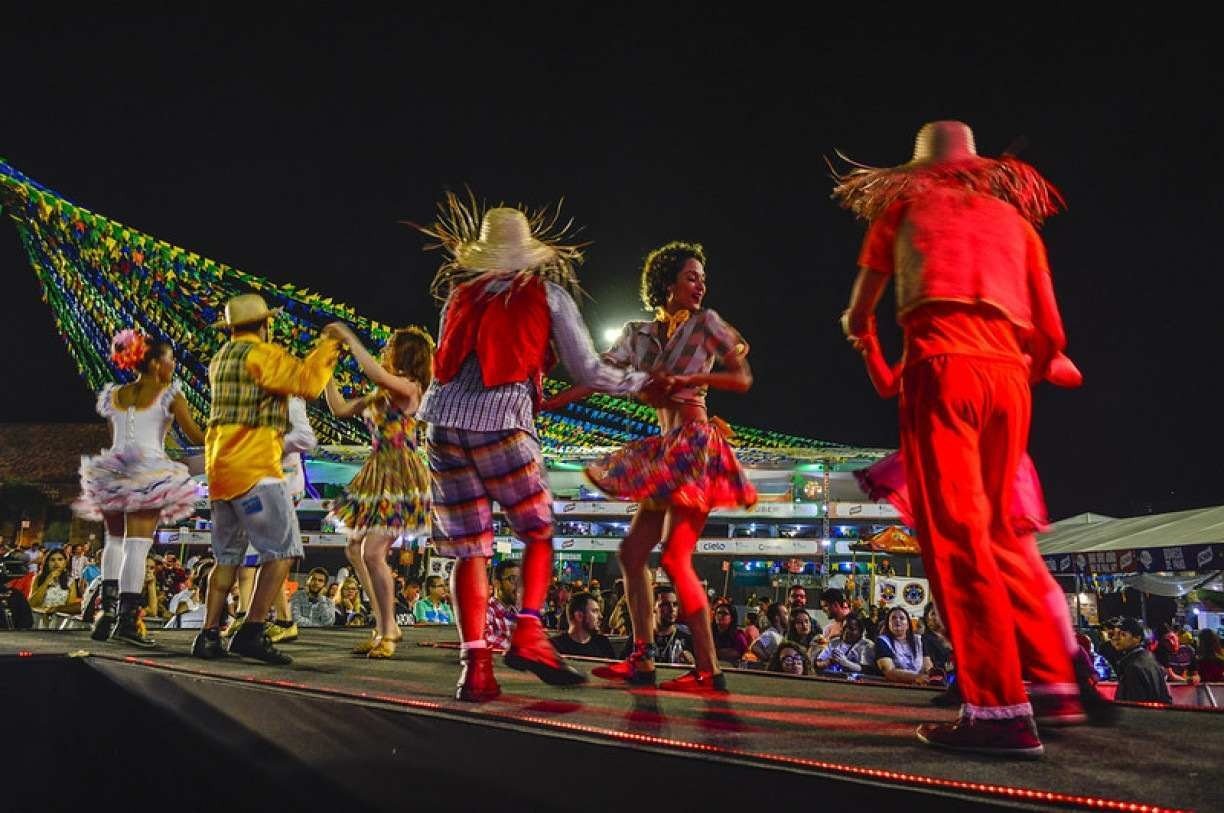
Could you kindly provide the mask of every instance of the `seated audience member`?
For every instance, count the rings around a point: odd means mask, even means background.
[[[69,560],[61,549],[51,549],[45,554],[32,586],[29,599],[29,606],[37,614],[38,626],[42,628],[52,627],[54,614],[60,612],[75,614],[80,611],[80,600],[78,596],[75,582],[70,578]]]
[[[810,651],[818,636],[811,617],[805,608],[800,607],[791,609],[786,639],[799,644],[804,647],[805,651]]]
[[[784,640],[777,646],[767,666],[767,671],[796,675],[812,675],[812,664],[803,646],[793,641]]]
[[[748,639],[750,645],[760,637],[761,631],[759,621],[759,613],[755,610],[751,610],[746,613],[746,621],[743,630]]]
[[[493,583],[487,607],[486,630],[485,634],[488,646],[498,649],[508,650],[518,609],[521,566],[517,560],[502,559],[495,567],[493,574]]]
[[[721,662],[731,665],[737,664],[744,656],[750,644],[747,634],[738,627],[737,611],[732,604],[721,604],[715,607],[713,614],[713,634],[716,656]]]
[[[1185,681],[1189,673],[1193,671],[1197,655],[1193,646],[1183,644],[1178,634],[1168,623],[1161,625],[1156,649],[1153,654],[1157,661],[1166,671],[1166,679],[1177,681]]]
[[[1145,645],[1145,631],[1141,622],[1133,618],[1122,618],[1114,635],[1114,643],[1120,653],[1117,670],[1119,678],[1114,700],[1171,704],[1172,700],[1167,683],[1166,670],[1160,666]]]
[[[931,660],[934,673],[946,675],[952,670],[953,658],[952,647],[938,609],[934,602],[929,602],[924,609],[923,618],[923,631],[921,639],[924,652]]]
[[[765,613],[768,625],[761,633],[760,637],[750,645],[750,651],[760,662],[767,663],[771,660],[779,644],[785,639],[789,621],[789,612],[785,605],[775,603],[768,605]]]
[[[615,602],[611,611],[608,616],[608,632],[613,635],[629,635],[631,631],[631,622],[629,618],[628,604],[625,592],[623,579],[617,579],[614,583]]]
[[[902,607],[892,607],[886,615],[884,623],[875,642],[876,667],[885,679],[891,682],[925,685],[930,682],[931,659],[924,654],[921,638],[913,631],[910,614]]]
[[[1076,674],[1084,676],[1090,684],[1094,685],[1101,680],[1108,680],[1112,673],[1111,667],[1106,659],[1097,653],[1090,637],[1082,633],[1076,633],[1075,638],[1078,646],[1074,656]]]
[[[693,641],[691,632],[686,625],[678,623],[679,607],[678,595],[672,587],[660,587],[656,592],[655,615],[655,641],[657,652],[656,659],[658,663],[670,663],[693,664]],[[632,638],[625,645],[631,649],[633,645]]]
[[[615,659],[615,653],[609,639],[599,631],[602,619],[598,601],[589,593],[578,593],[571,598],[566,610],[569,620],[568,629],[553,639],[553,644],[561,654]]]
[[[369,625],[371,617],[361,598],[361,587],[356,578],[349,576],[341,585],[338,598],[335,604],[334,626],[364,627]]]
[[[830,588],[823,591],[820,596],[820,609],[831,619],[823,631],[825,638],[830,640],[835,637],[840,635],[842,625],[852,612],[850,603],[843,591],[836,588]]]
[[[334,626],[336,613],[334,603],[324,593],[328,580],[327,570],[317,567],[309,571],[304,590],[296,590],[289,601],[290,611],[293,623],[306,627]]]
[[[807,605],[807,594],[806,589],[803,585],[795,584],[788,589],[787,601],[787,605],[792,615],[798,610],[806,609]]]
[[[1199,635],[1195,670],[1196,682],[1224,682],[1224,648],[1219,637],[1215,631],[1210,629],[1203,629]]]
[[[550,596],[551,602],[547,603],[542,618],[542,622],[546,629],[564,629],[568,626],[567,612],[568,604],[573,594],[571,584],[564,582],[557,584],[555,592]]]
[[[13,586],[13,580],[0,580],[0,629],[15,630],[28,630],[34,627],[34,617],[27,598],[23,591]]]
[[[397,591],[395,612],[397,625],[401,627],[416,624],[415,607],[420,598],[422,585],[419,578],[409,577],[404,579],[401,588]]]
[[[832,639],[816,656],[814,665],[816,669],[836,673],[859,674],[876,674],[876,664],[875,647],[872,641],[865,636],[864,622],[860,617],[853,615],[846,619],[842,626],[842,634]]]
[[[425,586],[426,594],[416,603],[415,612],[417,622],[427,624],[454,624],[454,618],[453,610],[447,599],[447,586],[446,581],[442,576],[435,575],[427,577]]]
[[[182,590],[169,600],[168,608],[171,617],[166,627],[185,629],[202,629],[206,611],[205,597],[207,592],[207,581],[214,564],[210,561],[192,571],[184,585]]]

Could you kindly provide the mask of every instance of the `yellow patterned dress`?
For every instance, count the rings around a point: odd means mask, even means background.
[[[371,453],[333,508],[334,515],[353,533],[384,532],[396,535],[427,533],[431,505],[429,472],[416,444],[416,421],[393,403],[387,393],[380,393],[362,413],[371,437]]]

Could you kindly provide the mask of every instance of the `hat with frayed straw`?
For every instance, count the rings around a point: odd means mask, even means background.
[[[455,249],[455,258],[459,265],[473,271],[516,271],[545,265],[556,261],[558,254],[555,248],[539,240],[533,235],[531,226],[526,215],[518,209],[507,207],[497,207],[484,212],[478,239],[458,245]]]
[[[229,328],[258,325],[280,312],[280,308],[269,309],[264,299],[258,294],[249,293],[236,296],[226,302],[223,319],[217,321],[213,326],[220,328]]]
[[[973,133],[968,125],[958,121],[937,121],[923,125],[916,136],[912,162],[924,162],[970,160],[978,157]]]

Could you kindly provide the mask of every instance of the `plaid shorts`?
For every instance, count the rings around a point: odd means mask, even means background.
[[[427,437],[427,455],[431,474],[435,517],[443,538],[436,543],[441,554],[458,558],[491,557],[494,549],[492,500],[499,504],[516,535],[521,536],[552,525],[552,503],[538,441],[528,433],[518,429],[483,432],[430,425]]]

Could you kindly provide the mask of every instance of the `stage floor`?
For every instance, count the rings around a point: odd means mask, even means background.
[[[524,728],[535,734],[608,741],[636,748],[659,749],[706,759],[748,761],[760,767],[866,782],[905,785],[995,801],[1006,800],[1037,806],[1143,809],[1099,804],[1094,799],[1205,811],[1224,809],[1224,714],[1210,711],[1124,707],[1117,726],[1056,729],[1043,734],[1047,754],[1040,761],[1018,762],[952,754],[922,746],[912,734],[918,722],[948,719],[953,713],[930,705],[931,690],[739,672],[729,675],[731,694],[713,699],[643,689],[629,690],[594,679],[587,686],[559,689],[499,665],[502,698],[482,705],[453,700],[458,654],[452,647],[453,629],[409,628],[394,660],[374,662],[348,653],[368,632],[342,629],[304,629],[300,640],[282,647],[296,659],[291,667],[273,668],[234,657],[206,663],[188,655],[192,631],[157,631],[160,648],[147,651],[89,640],[87,632],[0,632],[0,655],[90,655],[109,667],[143,670],[386,705],[403,711],[462,716],[469,721]]]

